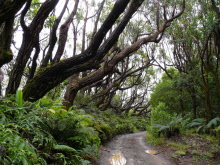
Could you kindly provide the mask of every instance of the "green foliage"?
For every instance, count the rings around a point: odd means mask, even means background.
[[[94,128],[99,132],[99,136],[102,142],[105,142],[110,139],[114,137],[115,135],[130,132],[136,132],[139,130],[145,130],[146,124],[147,124],[146,119],[138,117],[120,116],[116,115],[113,111],[109,109],[109,110],[103,112],[97,111],[99,112],[95,115],[99,120],[94,121]]]
[[[0,127],[0,148],[1,152],[0,157],[0,163],[3,164],[28,164],[26,165],[33,164],[38,164],[38,163],[42,164],[46,164],[46,161],[39,156],[36,151],[35,147],[26,140],[17,134],[20,134],[14,130],[18,129],[18,125],[11,124],[5,125],[4,126],[1,122]]]
[[[22,90],[17,90],[16,95],[16,101],[18,105],[18,106],[20,109],[23,105],[23,95]]]
[[[110,110],[103,112],[96,108],[86,99],[78,105],[84,105],[84,109],[73,107],[67,111],[63,107],[60,100],[54,100],[45,97],[35,103],[23,102],[22,99],[22,92],[18,91],[16,95],[9,98],[0,98],[0,152],[1,150],[0,161],[1,164],[72,164],[76,165],[89,164],[98,157],[98,147],[103,142],[113,137],[117,134],[142,130],[146,127],[146,122],[144,118],[133,117],[125,115],[121,116],[116,115],[112,110]]]
[[[151,115],[151,123],[152,125],[157,123],[154,122],[157,122],[159,124],[166,124],[168,122],[172,121],[172,119],[174,119],[173,115],[172,115],[168,113],[167,112],[168,107],[167,107],[165,103],[161,102],[160,102],[156,108],[152,110]]]
[[[0,103],[5,103],[0,107],[5,107],[1,109],[1,122],[2,126],[1,133],[2,137],[0,146],[4,148],[9,148],[9,150],[4,149],[6,155],[10,155],[9,158],[5,157],[1,157],[4,165],[10,159],[15,159],[12,154],[16,155],[16,160],[12,160],[17,164],[36,164],[39,162],[45,162],[44,164],[55,162],[59,164],[66,164],[72,161],[77,162],[81,162],[84,158],[81,156],[86,156],[84,152],[84,148],[94,145],[99,145],[100,141],[97,133],[91,128],[89,126],[92,122],[91,115],[86,115],[82,112],[74,112],[72,111],[68,112],[61,107],[56,105],[49,107],[52,109],[48,109],[45,107],[39,107],[39,103],[37,108],[34,104],[24,103],[24,106],[20,108],[17,103],[12,100],[8,99],[2,99]],[[3,146],[3,144],[7,144],[7,146]],[[3,142],[7,140],[7,143]],[[22,161],[22,163],[18,163]]]
[[[64,151],[75,152],[78,151],[73,148],[66,145],[56,145],[52,148],[59,151]]]
[[[199,133],[215,133],[217,131],[218,133],[218,128],[220,125],[220,119],[219,117],[215,117],[217,118],[214,118],[208,122],[203,118],[198,118],[191,121],[187,126],[191,128],[196,128],[196,132]]]
[[[168,139],[169,138],[172,136],[179,135],[180,131],[180,124],[183,119],[184,118],[178,118],[180,119],[170,121],[167,125],[155,124],[151,127],[155,128],[159,128],[158,133],[159,137],[161,133],[165,135]]]
[[[209,121],[209,123],[207,125],[208,129],[209,128],[217,127],[220,123],[220,118],[218,117],[215,118]]]
[[[150,123],[151,124],[147,125],[147,138],[150,142],[154,138],[158,138],[162,133],[165,137],[169,138],[172,136],[178,135],[180,132],[180,128],[182,127],[181,123],[183,120],[183,118],[179,118],[177,115],[168,113],[167,111],[167,107],[164,102],[160,102],[158,106],[154,109],[152,109]]]
[[[46,28],[51,28],[52,27],[55,20],[56,20],[56,16],[52,16],[54,15],[50,16],[49,16],[46,21],[44,25]]]
[[[189,91],[193,85],[189,84],[189,79],[186,75],[180,74],[176,71],[171,68],[168,72],[173,78],[174,79],[170,79],[166,74],[163,74],[162,79],[162,81],[157,84],[154,91],[151,95],[150,103],[153,108],[156,108],[160,103],[161,102],[165,104],[167,108],[166,107],[166,112],[173,114],[185,115],[187,113],[192,112],[193,107],[191,97],[191,91]]]
[[[33,0],[31,3],[31,7],[27,14],[27,16],[28,20],[32,20],[37,13],[40,7],[40,1],[38,0]]]

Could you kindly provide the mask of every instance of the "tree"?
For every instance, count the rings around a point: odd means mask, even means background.
[[[23,33],[23,39],[14,63],[13,68],[10,73],[8,87],[7,85],[6,94],[14,94],[21,83],[22,76],[23,76],[29,63],[33,65],[28,73],[27,83],[23,86],[24,100],[35,101],[41,98],[49,91],[71,76],[85,71],[92,70],[91,75],[85,75],[85,80],[89,76],[97,74],[104,68],[105,71],[112,69],[128,56],[132,55],[144,45],[151,42],[159,43],[165,31],[175,19],[182,15],[185,7],[185,0],[182,4],[163,2],[159,1],[155,2],[140,0],[117,0],[114,4],[108,1],[110,12],[105,14],[102,9],[105,1],[102,1],[95,13],[96,19],[93,32],[87,39],[87,48],[85,37],[86,26],[88,18],[87,13],[84,17],[84,25],[82,38],[82,48],[80,54],[60,60],[65,55],[65,50],[68,39],[68,33],[71,22],[75,30],[75,34],[77,34],[77,22],[73,20],[80,15],[80,7],[82,7],[82,3],[88,4],[87,1],[83,2],[76,0],[72,11],[63,24],[59,25],[67,8],[69,1],[66,0],[60,15],[56,17],[56,7],[60,0],[47,0],[43,2],[28,0],[19,5],[19,9],[14,1],[13,11],[10,17],[19,20]],[[117,42],[130,21],[134,20],[137,13],[141,17],[146,18],[145,24],[148,24],[148,29],[141,31],[137,31],[132,43],[124,45],[121,50],[108,60],[110,50]],[[41,34],[49,30],[51,32],[45,37],[50,39],[46,46]],[[154,23],[147,20],[147,11],[151,11],[152,16],[154,16]],[[1,9],[5,8],[9,8],[12,3],[3,3]],[[8,20],[1,17],[1,24],[6,26]],[[54,20],[54,24],[48,28],[45,24]],[[43,52],[43,58],[40,66],[39,59],[39,55]],[[60,25],[60,34],[59,38],[56,36],[57,30]],[[143,2],[149,5],[149,9],[143,6]],[[9,29],[5,28],[5,31],[2,31],[1,36]],[[75,52],[77,52],[77,43],[75,43]],[[153,6],[156,6],[156,11],[152,11]],[[22,13],[16,15],[20,8]],[[0,13],[4,15],[4,10],[0,10]],[[110,73],[108,71],[102,77],[106,76]],[[32,15],[32,20],[26,19]],[[55,55],[53,56],[56,46],[57,48]],[[141,6],[143,10],[137,11]],[[87,11],[88,5],[84,5]],[[13,42],[8,42],[10,46]],[[102,24],[98,23],[101,19]],[[171,6],[174,9],[171,11]],[[106,15],[101,15],[101,13]]]
[[[169,40],[168,46],[166,51],[162,48],[162,53],[160,52],[164,60],[169,54],[170,58],[170,63],[168,63],[168,60],[164,61],[165,65],[160,67],[167,72],[167,67],[172,66],[178,70],[180,75],[176,81],[179,86],[181,90],[186,90],[190,94],[192,106],[192,110],[194,118],[199,116],[204,117],[208,120],[211,120],[214,116],[219,115],[218,109],[219,109],[219,62],[219,38],[218,40],[219,32],[219,9],[216,5],[217,1],[195,1],[189,2],[186,6],[186,10],[183,16],[170,26],[172,26],[172,30],[167,33],[167,40]],[[190,3],[196,3],[196,7],[192,4]],[[185,105],[189,103],[184,102]]]

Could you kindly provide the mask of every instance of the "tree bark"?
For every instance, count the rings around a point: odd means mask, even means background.
[[[78,90],[73,90],[72,92],[71,87],[71,83],[73,80],[77,80],[79,78],[78,75],[78,74],[72,76],[71,77],[67,86],[66,91],[64,97],[63,105],[65,106],[67,110],[71,107],[78,92]]]
[[[52,63],[56,63],[56,62],[60,61],[61,56],[62,57],[66,43],[69,29],[70,25],[73,20],[74,17],[76,13],[78,8],[79,0],[76,0],[75,3],[74,8],[67,20],[66,20],[64,24],[61,25],[60,29],[60,33],[59,42],[58,49],[52,62]]]
[[[58,18],[55,20],[53,25],[52,28],[49,39],[48,47],[49,46],[48,50],[45,56],[42,61],[40,68],[42,68],[48,66],[48,63],[50,59],[52,62],[52,53],[54,49],[55,45],[57,41],[57,38],[56,33],[60,22],[64,14],[68,4],[69,0],[66,0],[66,2]]]
[[[92,40],[89,46],[83,53],[57,63],[56,63],[45,70],[42,71],[37,74],[25,87],[23,91],[24,91],[24,99],[27,100],[31,101],[35,101],[44,96],[47,92],[72,75],[79,72],[84,71],[91,69],[96,68],[99,63],[96,63],[94,58],[99,47],[107,33],[111,28],[114,24],[118,17],[123,13],[129,2],[129,0],[117,0],[112,10],[98,31]],[[114,37],[115,42],[126,25],[124,25],[120,31]],[[106,54],[102,53],[102,57]],[[127,22],[124,23],[127,24]]]
[[[26,2],[28,0],[21,0],[9,1],[7,0],[3,2],[1,0],[0,5],[0,27],[6,20],[10,19],[15,16],[15,15],[22,7]]]
[[[99,68],[99,64],[102,59],[110,49],[116,42],[134,13],[136,12],[144,0],[132,0],[130,5],[122,19],[119,24],[105,42],[101,45],[102,42],[108,31],[110,30],[121,13],[123,13],[129,2],[129,0],[117,0],[112,10],[92,40],[88,48],[83,52],[79,55],[70,58],[57,63],[46,69],[38,73],[25,87],[23,91],[25,100],[35,101],[44,96],[48,91],[56,86],[70,76],[77,73],[95,68]],[[133,45],[127,49],[124,50],[120,53],[126,54],[130,54],[138,50],[141,46],[141,45],[145,44],[149,42],[158,42],[162,39],[162,35],[165,30],[169,26],[171,22],[182,14],[185,8],[185,0],[182,10],[174,16],[169,19],[164,20],[164,22],[157,32],[150,36],[139,40]],[[116,59],[113,63],[118,60]]]
[[[4,74],[1,68],[0,69],[0,96],[2,96],[2,82],[4,79]]]
[[[10,62],[13,58],[13,56],[12,52],[10,48],[13,35],[13,28],[14,20],[14,16],[11,17],[11,18],[5,21],[2,33],[0,35],[0,41],[1,39],[0,48],[0,68],[5,64]]]
[[[42,5],[37,14],[31,23],[29,27],[26,26],[23,19],[21,19],[21,24],[23,28],[24,31],[23,36],[23,41],[14,66],[9,77],[9,82],[6,90],[6,94],[15,94],[20,84],[23,73],[24,70],[28,60],[34,47],[39,40],[39,34],[41,31],[43,27],[44,22],[48,16],[50,12],[54,9],[59,0],[50,0],[52,1],[47,1]],[[23,17],[26,13],[28,8],[24,8],[24,13]],[[26,4],[29,5],[31,4]]]

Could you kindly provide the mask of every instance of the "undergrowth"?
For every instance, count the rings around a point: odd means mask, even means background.
[[[113,110],[101,111],[93,106],[88,105],[83,108],[75,106],[68,110],[65,110],[61,104],[61,100],[53,101],[45,97],[35,103],[25,102],[22,101],[22,93],[20,90],[16,96],[12,96],[9,98],[0,98],[0,164],[28,165],[37,164],[52,164],[56,165],[63,164],[85,165],[89,164],[98,157],[98,147],[103,143],[114,137],[115,135],[130,132],[134,132],[145,129],[146,123],[146,118],[132,117],[126,114],[116,115]]]

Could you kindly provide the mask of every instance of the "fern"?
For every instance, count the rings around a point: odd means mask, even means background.
[[[170,126],[161,126],[159,130],[158,131],[160,132],[165,130],[170,129]]]
[[[23,157],[22,160],[22,164],[25,165],[29,165],[29,162],[28,162],[26,157]]]
[[[1,162],[4,164],[37,164],[41,162],[44,162],[42,158],[39,157],[35,151],[35,148],[27,141],[18,135],[17,136],[17,132],[16,132],[11,129],[6,127],[6,126],[1,125],[0,130],[0,146],[5,149],[4,150],[1,154],[0,159],[1,157]],[[9,155],[10,155],[10,157],[6,156]],[[46,163],[42,163],[40,164],[44,164]]]
[[[69,146],[65,145],[57,145],[59,144],[55,145],[53,148],[56,150],[61,151],[76,152],[78,151],[73,148]]]
[[[99,150],[97,145],[88,145],[80,151],[80,155],[82,155],[82,157],[89,159],[87,158],[91,159],[95,159],[98,158],[98,152]]]

